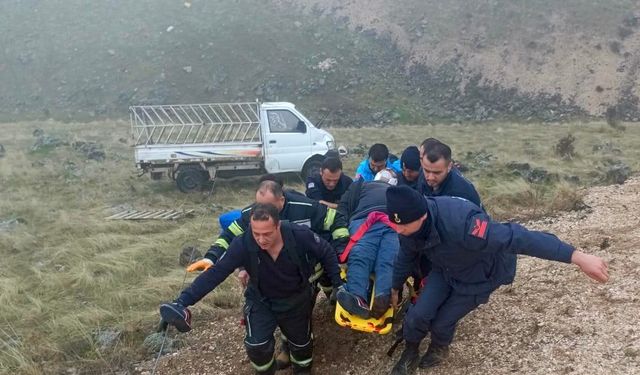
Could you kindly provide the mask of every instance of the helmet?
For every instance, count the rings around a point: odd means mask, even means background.
[[[394,186],[397,185],[398,179],[397,181],[396,173],[392,169],[386,168],[377,173],[374,178],[374,181],[381,181],[389,184]]]

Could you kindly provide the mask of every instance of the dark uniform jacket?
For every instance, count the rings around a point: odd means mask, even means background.
[[[338,203],[341,197],[349,187],[353,181],[350,177],[342,173],[340,178],[336,186],[333,190],[328,190],[325,186],[320,175],[314,175],[307,178],[306,189],[305,195],[309,198],[317,201],[321,200],[332,203]]]
[[[336,253],[328,243],[306,227],[282,221],[281,228],[284,244],[283,248],[277,259],[273,261],[268,253],[260,249],[250,231],[243,234],[233,240],[228,250],[215,266],[210,268],[197,277],[191,285],[183,291],[177,301],[186,306],[193,305],[224,281],[235,269],[242,267],[246,269],[250,277],[250,284],[246,293],[247,297],[284,299],[298,295],[310,287],[309,280],[313,271],[313,265],[319,261],[335,288],[339,287],[342,283]]]
[[[348,241],[349,235],[345,218],[338,214],[336,210],[328,207],[306,197],[299,193],[293,193],[289,191],[284,191],[285,203],[283,208],[279,215],[280,219],[309,227],[314,232],[328,240],[332,240],[332,244],[336,247],[343,247]],[[251,212],[254,205],[251,205],[242,210],[241,217],[226,228],[206,253],[205,258],[212,260],[215,264],[220,259],[233,239],[245,232],[249,225]]]
[[[367,181],[359,180],[354,182],[343,196],[338,206],[338,212],[347,219],[349,223],[355,220],[366,218],[369,213],[374,211],[387,212],[386,207],[386,191],[390,185],[381,181]]]
[[[432,271],[440,272],[448,283],[460,294],[475,295],[493,291],[501,285],[512,283],[515,276],[516,268],[516,254],[523,254],[545,259],[570,263],[574,247],[559,240],[556,236],[544,232],[530,231],[518,224],[493,222],[483,210],[466,200],[453,197],[426,198],[428,207],[428,219],[418,232],[410,236],[400,236],[402,245],[395,262],[392,287],[399,290],[411,271],[418,256],[426,255],[432,263]]]
[[[451,196],[460,197],[468,200],[481,207],[482,207],[480,196],[471,182],[462,175],[457,168],[452,168],[445,179],[436,191],[428,185],[423,173],[420,173],[416,190],[421,194],[425,196]]]
[[[423,175],[421,171],[417,180],[412,181],[408,181],[401,172],[397,176],[398,181],[397,186],[403,186],[401,185],[407,186],[415,190],[417,190],[419,182],[420,182],[420,176],[424,176]]]

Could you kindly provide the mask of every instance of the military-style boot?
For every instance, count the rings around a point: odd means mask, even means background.
[[[405,348],[402,353],[400,358],[391,371],[391,375],[406,375],[411,374],[415,371],[418,360],[419,354],[419,343],[413,343],[405,342]]]
[[[420,368],[428,368],[437,366],[445,359],[446,359],[449,353],[449,345],[439,345],[431,342],[427,350],[427,351],[421,359],[419,365]]]
[[[285,369],[286,368],[290,367],[291,364],[290,359],[290,352],[288,342],[286,339],[283,339],[281,345],[280,351],[276,357],[276,366],[277,370]]]

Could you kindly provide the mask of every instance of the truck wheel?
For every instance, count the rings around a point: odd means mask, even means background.
[[[309,177],[320,174],[321,169],[322,161],[318,159],[312,159],[308,161],[307,162],[303,168],[301,175],[304,181],[306,181]]]
[[[199,190],[201,189],[208,178],[208,172],[199,167],[191,166],[180,168],[180,170],[177,173],[176,182],[179,190],[184,193],[187,193]]]

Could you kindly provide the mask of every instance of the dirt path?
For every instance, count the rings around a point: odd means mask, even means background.
[[[605,257],[609,261],[611,281],[601,286],[587,279],[573,266],[520,257],[516,280],[512,286],[502,288],[493,295],[489,303],[481,307],[460,323],[448,362],[429,374],[587,374],[640,374],[640,255],[640,213],[637,206],[640,201],[640,178],[636,177],[624,185],[592,188],[584,199],[589,208],[554,218],[528,223],[528,227],[553,232],[587,252]],[[161,360],[156,374],[251,374],[252,370],[246,358],[242,344],[243,329],[239,324],[238,311],[228,311],[215,321],[204,322],[196,320],[196,329],[188,337],[188,346],[175,353],[167,355]],[[326,300],[320,300],[316,306],[314,368],[316,374],[388,374],[393,363],[385,354],[392,340],[392,336],[379,336],[356,333],[339,327],[330,318],[331,312]],[[152,361],[139,366],[141,373],[149,373]],[[401,347],[395,352],[394,361],[400,355]]]

